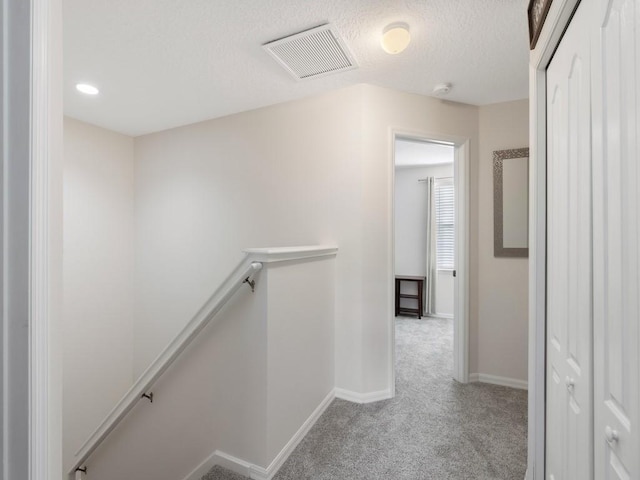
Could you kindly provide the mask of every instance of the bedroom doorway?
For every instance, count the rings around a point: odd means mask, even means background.
[[[398,138],[395,143],[395,190],[394,206],[395,224],[395,273],[400,289],[398,312],[399,316],[454,319],[454,274],[455,210],[454,167],[454,149],[453,145]]]
[[[467,275],[468,255],[466,203],[468,196],[467,168],[468,162],[468,141],[460,139],[409,135],[396,132],[393,139],[393,185],[392,192],[393,214],[393,286],[394,309],[391,322],[393,332],[394,386],[397,374],[403,377],[407,366],[402,364],[409,355],[426,362],[443,375],[463,383],[468,382],[467,349]]]

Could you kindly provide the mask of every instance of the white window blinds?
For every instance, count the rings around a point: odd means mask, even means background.
[[[436,247],[437,269],[454,269],[454,245],[455,223],[454,186],[452,178],[444,178],[435,180],[435,196],[436,218],[437,230]]]

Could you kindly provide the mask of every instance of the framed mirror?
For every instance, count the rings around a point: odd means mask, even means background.
[[[528,170],[529,148],[493,151],[494,205],[494,257],[528,257]]]

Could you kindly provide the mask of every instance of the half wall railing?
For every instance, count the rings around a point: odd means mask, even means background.
[[[70,480],[82,478],[82,472],[86,472],[86,463],[89,458],[141,399],[153,400],[151,388],[163,374],[198,335],[214,318],[227,302],[242,285],[246,284],[253,290],[255,286],[255,273],[262,269],[264,263],[277,262],[330,255],[336,255],[337,246],[304,246],[303,247],[257,248],[245,250],[245,257],[204,304],[195,315],[157,357],[104,419],[75,454],[72,468],[68,472]]]

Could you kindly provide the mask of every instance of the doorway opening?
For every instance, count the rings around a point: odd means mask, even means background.
[[[393,277],[390,290],[393,298],[393,311],[390,317],[390,324],[393,378],[391,384],[395,394],[396,358],[397,342],[405,342],[407,333],[400,330],[396,339],[396,319],[407,320],[397,326],[405,330],[419,329],[422,335],[437,335],[441,339],[428,339],[440,343],[446,359],[437,365],[448,370],[447,374],[462,383],[468,383],[468,272],[468,221],[467,210],[468,186],[468,139],[394,132],[392,142],[392,248],[391,256]]]
[[[395,142],[395,178],[394,199],[395,235],[396,316],[432,317],[454,319],[454,254],[455,228],[454,149],[453,145],[441,144],[398,138]]]

